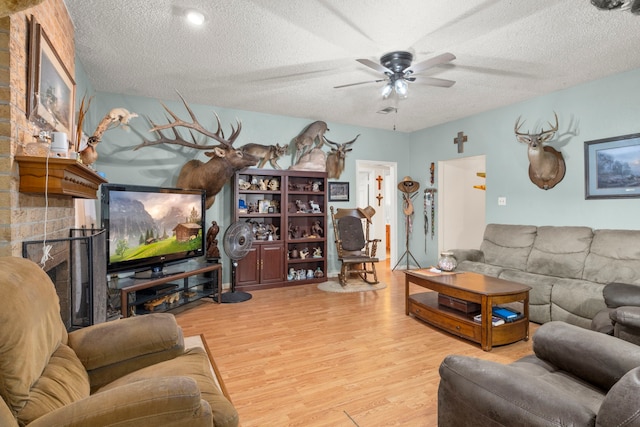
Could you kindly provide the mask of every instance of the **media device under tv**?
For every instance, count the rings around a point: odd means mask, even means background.
[[[191,258],[204,256],[205,250],[204,228],[206,223],[205,218],[205,192],[201,190],[192,190],[121,184],[102,184],[101,189],[101,223],[107,234],[107,273],[127,271],[136,272],[136,277],[161,277],[165,265],[186,261]]]

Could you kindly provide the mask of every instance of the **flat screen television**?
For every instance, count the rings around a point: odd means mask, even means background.
[[[153,277],[162,276],[164,266],[205,255],[205,191],[120,184],[102,184],[101,189],[101,226],[106,230],[107,250],[107,272],[135,271],[142,277]]]

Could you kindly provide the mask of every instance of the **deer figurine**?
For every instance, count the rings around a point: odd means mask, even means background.
[[[530,180],[541,189],[547,190],[552,188],[564,178],[566,167],[563,155],[552,147],[543,145],[553,137],[558,129],[558,120],[556,112],[555,114],[555,127],[549,123],[550,129],[546,130],[542,129],[540,133],[534,134],[520,132],[520,128],[524,122],[520,125],[520,117],[516,122],[514,129],[517,140],[528,145],[529,173]]]
[[[204,153],[211,158],[206,162],[195,159],[189,161],[182,167],[177,180],[177,187],[189,189],[202,189],[206,191],[206,210],[213,205],[216,196],[237,170],[256,165],[260,159],[252,154],[246,153],[239,149],[234,148],[233,144],[239,135],[243,125],[238,121],[237,128],[232,127],[232,135],[226,140],[222,129],[219,117],[215,114],[217,121],[217,130],[212,132],[204,128],[197,120],[195,115],[183,97],[178,93],[192,121],[188,122],[181,119],[163,103],[161,104],[173,120],[163,125],[157,125],[149,119],[153,127],[150,131],[158,133],[159,139],[153,141],[145,140],[133,150],[148,146],[164,144],[175,144],[201,150],[213,150]],[[185,141],[177,131],[177,127],[184,127],[197,132],[220,143],[215,146],[198,144],[192,134],[193,142]],[[162,131],[172,129],[175,138],[170,138],[164,135]]]
[[[331,150],[328,154],[326,160],[326,169],[328,178],[333,178],[338,179],[344,170],[345,164],[346,153],[352,151],[350,147],[357,139],[361,135],[357,135],[354,139],[345,143],[337,143],[324,138],[326,144],[332,146]]]

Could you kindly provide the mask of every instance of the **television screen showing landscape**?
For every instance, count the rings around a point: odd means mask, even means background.
[[[202,199],[200,194],[184,194],[157,192],[111,191],[109,201],[109,251],[110,263],[155,257],[171,254],[197,251],[202,248]]]

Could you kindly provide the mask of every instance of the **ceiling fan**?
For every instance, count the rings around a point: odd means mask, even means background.
[[[591,0],[591,3],[599,9],[602,10],[612,10],[616,9],[625,10],[629,10],[632,14],[640,15],[640,0]]]
[[[385,78],[369,81],[348,84],[336,86],[333,88],[341,88],[370,83],[387,82],[382,91],[382,95],[385,99],[389,97],[393,91],[401,98],[406,98],[408,94],[408,82],[413,82],[418,79],[418,82],[433,86],[446,87],[451,87],[456,81],[424,76],[416,77],[415,75],[432,67],[452,61],[457,57],[450,53],[444,53],[416,64],[412,66],[413,56],[410,52],[404,51],[394,51],[383,55],[380,59],[380,64],[368,59],[356,59],[362,64],[384,74]]]

